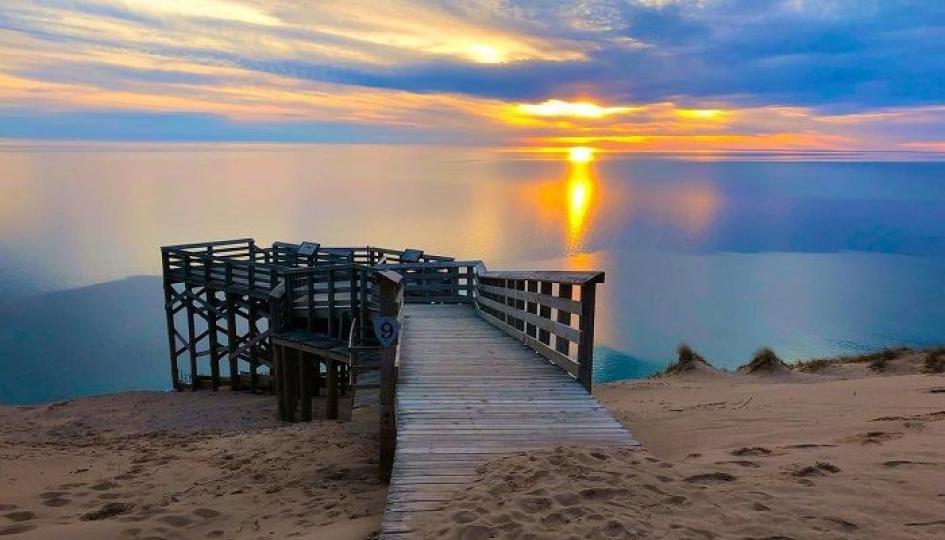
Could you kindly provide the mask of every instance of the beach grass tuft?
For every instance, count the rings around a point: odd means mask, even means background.
[[[867,363],[870,369],[877,372],[884,372],[888,367],[888,363],[903,355],[914,351],[907,347],[899,347],[897,348],[886,348],[882,350],[870,353],[859,355],[844,355],[831,358],[822,358],[796,362],[796,366],[799,371],[813,373],[834,365],[842,364]]]
[[[936,374],[945,373],[945,347],[940,347],[928,351],[922,366],[922,372],[930,374]]]
[[[756,352],[749,363],[739,368],[739,371],[749,374],[763,372],[768,373],[777,371],[790,369],[776,354],[773,350],[767,347],[763,347]]]
[[[670,375],[683,373],[694,369],[696,365],[700,364],[709,366],[708,362],[688,345],[684,343],[677,346],[677,360],[663,371],[661,375]]]

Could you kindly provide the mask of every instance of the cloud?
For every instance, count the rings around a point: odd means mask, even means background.
[[[55,117],[70,123],[61,136],[79,136],[81,123],[67,115],[76,114],[141,122],[153,113],[157,123],[210,136],[198,123],[224,130],[232,123],[260,126],[260,137],[298,137],[296,130],[321,128],[346,140],[362,126],[398,130],[419,140],[431,132],[447,140],[497,144],[593,142],[604,145],[737,146],[792,144],[869,148],[910,144],[936,148],[945,137],[940,126],[945,95],[945,2],[863,0],[479,0],[450,4],[421,1],[302,2],[287,0],[195,0],[167,2],[144,0],[36,0],[0,3],[0,103],[26,125],[20,132],[36,133],[35,125],[56,134]]]

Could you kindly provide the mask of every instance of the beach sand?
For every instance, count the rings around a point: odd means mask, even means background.
[[[614,448],[556,447],[494,459],[480,468],[477,481],[460,491],[447,509],[416,519],[422,538],[486,539],[682,538],[691,539],[945,538],[945,376],[919,374],[920,357],[907,354],[888,363],[880,374],[861,362],[823,365],[812,373],[777,366],[748,375],[723,373],[699,363],[672,376],[597,387],[594,393],[646,448],[642,451]],[[278,424],[274,398],[222,391],[189,393],[126,393],[42,406],[0,408],[0,535],[18,539],[124,539],[257,538],[363,539],[377,533],[387,489],[376,480],[377,409],[359,409],[350,423]]]
[[[945,538],[945,376],[916,374],[916,358],[904,358],[890,363],[885,374],[875,374],[862,363],[829,366],[814,374],[782,369],[756,375],[728,374],[701,367],[676,376],[597,387],[594,393],[640,441],[646,450],[560,447],[496,459],[481,467],[478,480],[443,511],[415,520],[429,538],[539,538],[572,539],[597,538],[779,539],[862,538],[866,539]]]
[[[18,539],[254,539],[263,538],[364,539],[378,529],[387,489],[378,481],[376,459],[377,409],[359,409],[348,424],[329,421],[290,425],[277,423],[274,397],[223,391],[188,393],[131,392],[34,407],[0,407],[0,536]]]

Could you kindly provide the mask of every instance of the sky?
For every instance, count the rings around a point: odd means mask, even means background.
[[[631,0],[618,1],[476,0],[457,2],[397,1],[213,0],[1,0],[0,5],[0,138],[13,139],[457,144],[507,148],[568,148],[581,145],[603,151],[945,151],[945,2],[938,0]]]

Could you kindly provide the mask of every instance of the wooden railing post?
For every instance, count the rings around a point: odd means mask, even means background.
[[[174,390],[180,390],[181,386],[179,378],[179,373],[175,323],[173,303],[174,304],[172,285],[168,281],[167,277],[170,273],[170,256],[168,252],[162,249],[162,269],[164,277],[164,287],[165,311],[168,343],[170,358],[170,366],[172,377],[172,383]]]
[[[379,447],[379,478],[384,482],[390,481],[396,446],[396,396],[397,368],[396,364],[399,335],[397,338],[382,344],[380,364],[379,398],[380,406]],[[377,281],[379,300],[379,317],[398,319],[403,301],[403,278],[397,273],[386,271],[377,273]],[[378,336],[380,341],[383,336]]]
[[[581,334],[577,352],[577,359],[579,366],[578,380],[588,392],[592,392],[594,330],[596,283],[592,281],[581,286],[580,293],[581,311],[579,325]]]

